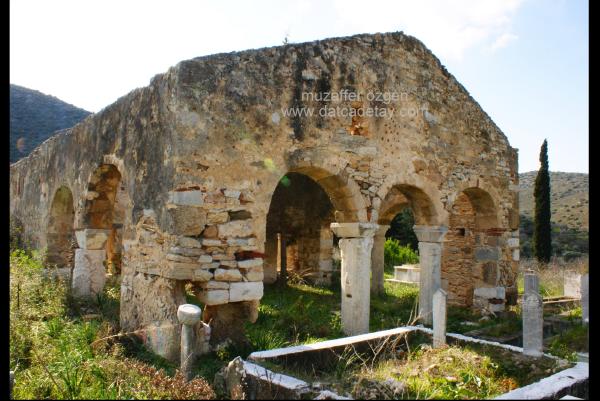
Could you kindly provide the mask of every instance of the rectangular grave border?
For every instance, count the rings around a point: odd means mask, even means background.
[[[245,372],[252,380],[280,388],[282,393],[296,394],[298,399],[305,398],[312,393],[318,398],[325,397],[332,399],[348,399],[329,390],[316,388],[309,383],[291,376],[274,372],[261,366],[260,363],[290,355],[298,355],[306,353],[317,352],[350,345],[356,345],[386,338],[392,336],[416,331],[420,331],[433,336],[433,330],[420,326],[405,326],[397,328],[308,344],[255,352],[250,354],[247,361],[243,361]],[[503,394],[495,399],[555,399],[575,392],[579,396],[588,397],[589,363],[585,362],[578,362],[572,367],[564,369],[538,381]],[[502,348],[517,353],[522,353],[522,347],[515,346],[466,336],[461,334],[447,333],[447,337],[460,341],[488,345]],[[562,359],[544,352],[545,357],[557,360]]]

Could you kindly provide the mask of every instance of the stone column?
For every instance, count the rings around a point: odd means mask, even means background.
[[[420,278],[419,301],[419,315],[422,322],[429,325],[432,324],[432,301],[433,295],[441,286],[441,267],[442,243],[445,235],[448,230],[447,226],[430,226],[414,225],[413,229],[419,241]]]
[[[192,366],[195,353],[194,344],[195,346],[195,335],[194,326],[201,320],[201,310],[198,306],[191,304],[183,304],[178,307],[177,316],[182,325],[181,338],[181,352],[180,361],[181,371],[187,382],[193,378]]]
[[[277,255],[280,272],[279,278],[278,280],[280,284],[287,285],[287,262],[286,243],[285,236],[279,232],[277,235],[278,252]]]
[[[388,225],[380,225],[373,238],[373,246],[371,260],[371,291],[372,295],[382,294],[384,290],[384,254],[385,234],[391,226]]]
[[[102,292],[106,279],[106,269],[104,265],[106,258],[106,254],[105,247],[110,234],[110,230],[98,229],[84,229],[76,231],[76,237],[79,248],[75,250],[75,255],[72,282],[73,295],[77,297],[88,297]]]
[[[539,294],[539,278],[533,271],[529,270],[524,273],[524,294],[531,293]]]
[[[447,308],[447,293],[441,288],[437,290],[433,296],[433,348],[439,348],[446,345],[446,330]]]
[[[587,273],[581,276],[581,283],[580,287],[581,295],[582,321],[586,326],[589,322],[589,274]]]
[[[534,272],[526,272],[524,275],[524,294],[522,306],[523,336],[523,354],[537,357],[542,355],[543,351],[543,303],[541,295],[539,293],[539,278]]]
[[[341,307],[342,329],[347,335],[355,335],[369,332],[370,290],[371,255],[373,243],[373,237],[379,226],[372,223],[332,223],[331,228],[340,239],[339,244],[341,255]]]

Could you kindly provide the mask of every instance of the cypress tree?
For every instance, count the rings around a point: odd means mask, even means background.
[[[544,140],[540,153],[540,161],[541,165],[536,177],[534,191],[535,209],[533,243],[534,253],[538,261],[544,263],[549,262],[552,253],[551,234],[551,216],[550,193],[550,181],[547,150],[547,140]]]

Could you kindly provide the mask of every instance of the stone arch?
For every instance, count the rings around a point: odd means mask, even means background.
[[[311,165],[312,166],[293,167],[288,170],[289,173],[300,173],[310,178],[318,184],[327,194],[336,211],[335,218],[337,222],[367,222],[366,204],[364,199],[356,182],[344,174],[343,170],[333,170]]]
[[[115,224],[115,220],[122,221],[125,214],[124,209],[127,197],[125,189],[122,183],[122,175],[118,168],[112,164],[102,163],[91,175],[85,195],[85,201],[79,228],[76,232],[77,242],[79,247],[76,251],[73,275],[73,289],[76,296],[89,296],[101,292],[105,284],[107,269],[113,274],[120,274],[121,258],[121,242],[122,222]],[[116,208],[115,205],[124,205]]]
[[[377,222],[381,225],[389,225],[393,218],[405,208],[410,206],[415,217],[415,223],[419,225],[430,225],[435,224],[438,220],[437,212],[429,195],[419,188],[415,186],[406,184],[398,184],[391,187],[383,200],[379,209],[378,218]]]
[[[475,227],[476,229],[481,230],[498,227],[499,223],[497,213],[497,209],[494,201],[491,195],[486,191],[480,188],[475,187],[471,187],[463,190],[462,192],[468,199],[474,211]]]
[[[54,265],[60,268],[70,268],[73,264],[74,250],[75,246],[74,227],[74,215],[75,217],[73,198],[71,190],[66,186],[60,186],[55,193],[50,208],[47,227],[47,251],[46,260],[48,264]]]
[[[332,265],[332,256],[334,236],[330,228],[331,223],[335,220],[336,207],[347,207],[349,200],[342,198],[338,198],[335,204],[323,186],[317,181],[308,175],[295,171],[291,171],[282,177],[272,194],[266,219],[265,254],[264,268],[265,282],[274,282],[278,276],[278,272],[281,268],[281,263],[285,262],[289,271],[301,272],[314,283],[321,284],[329,283],[331,279]],[[285,252],[285,260],[280,260],[278,254]]]
[[[449,208],[449,226],[442,257],[442,281],[447,287],[449,304],[464,306],[473,306],[474,289],[480,286],[496,286],[499,274],[498,263],[501,252],[498,248],[498,229],[499,223],[497,207],[490,193],[479,187],[468,187],[459,191]]]

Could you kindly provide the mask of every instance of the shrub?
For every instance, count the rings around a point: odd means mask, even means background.
[[[415,264],[419,262],[419,258],[417,253],[409,246],[404,246],[400,245],[399,241],[392,238],[387,238],[384,247],[385,266],[386,270],[393,269],[393,266],[405,264]]]

